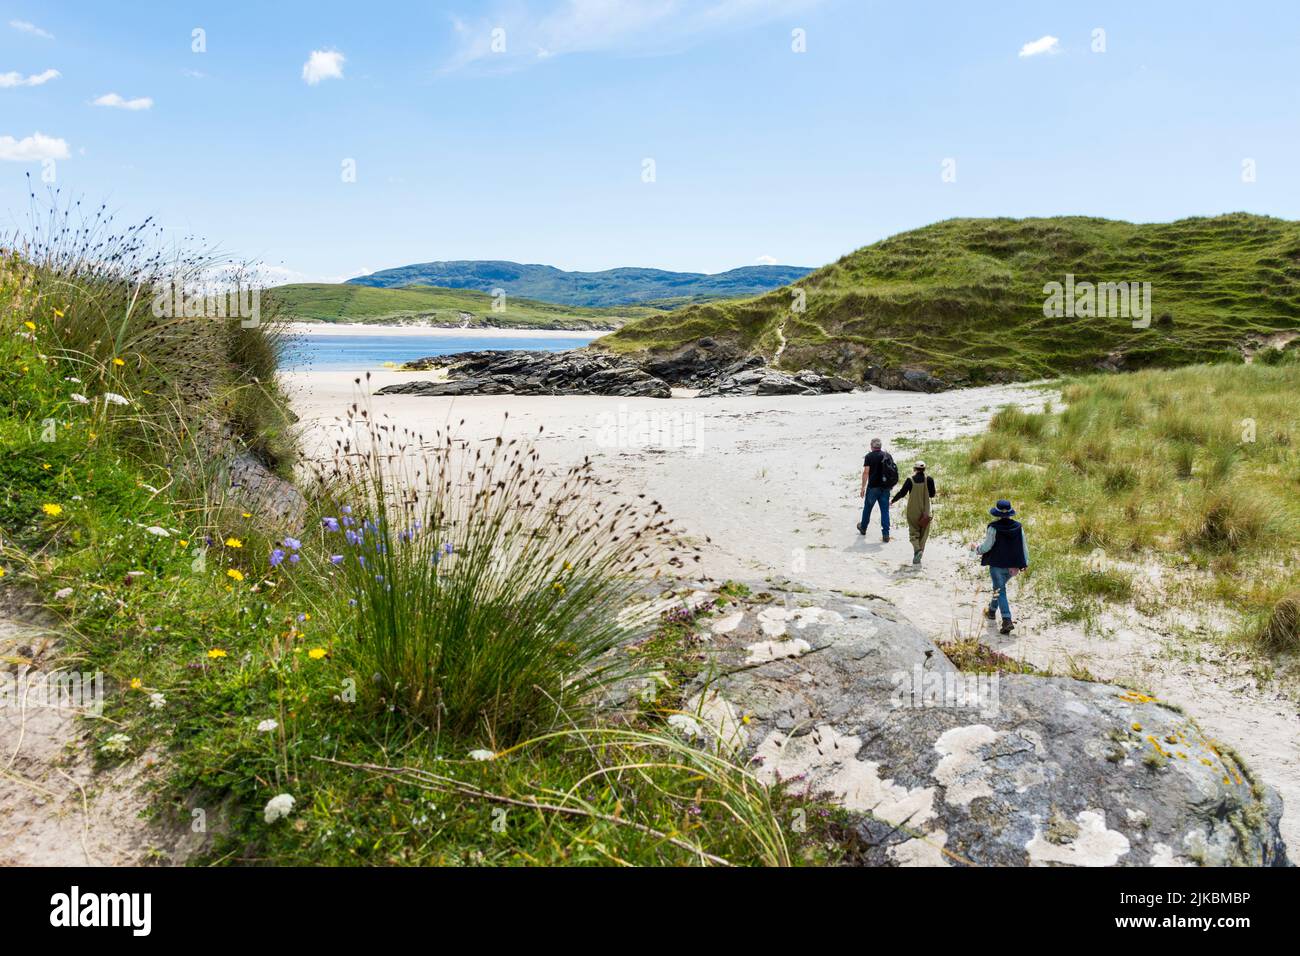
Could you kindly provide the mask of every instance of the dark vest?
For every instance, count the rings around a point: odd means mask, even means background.
[[[1010,518],[1001,518],[988,525],[997,531],[994,544],[990,551],[983,555],[981,561],[981,565],[1004,568],[1024,568],[1028,564],[1023,543],[1021,524]]]

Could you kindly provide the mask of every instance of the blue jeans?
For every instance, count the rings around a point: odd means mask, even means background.
[[[860,524],[864,531],[869,526],[871,513],[876,504],[879,503],[881,515],[882,535],[888,538],[890,530],[890,517],[889,513],[890,489],[886,488],[868,488],[866,492],[863,512]]]
[[[994,591],[994,595],[990,603],[990,610],[999,610],[1003,621],[1013,620],[1007,594],[1007,585],[1012,576],[1011,569],[990,566],[989,569]]]

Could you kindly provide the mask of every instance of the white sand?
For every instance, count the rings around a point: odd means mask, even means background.
[[[1086,634],[1079,625],[1054,623],[1054,609],[1013,582],[1011,598],[1018,629],[1008,638],[986,629],[978,615],[989,590],[985,574],[965,548],[989,519],[983,514],[949,514],[941,498],[935,504],[935,530],[921,569],[913,570],[901,503],[893,508],[897,537],[885,546],[874,523],[867,537],[858,536],[860,464],[870,438],[923,440],[976,432],[1006,402],[1038,407],[1047,395],[1026,387],[988,387],[932,395],[880,391],[842,396],[654,400],[589,397],[512,397],[435,398],[400,396],[372,398],[371,409],[417,431],[463,420],[465,438],[497,435],[509,410],[508,435],[532,438],[544,427],[538,448],[546,464],[570,464],[589,454],[602,474],[617,476],[629,493],[645,492],[657,500],[704,547],[705,572],[717,578],[787,577],[814,586],[878,594],[894,603],[907,618],[936,640],[980,630],[987,645],[1065,674],[1074,662],[1101,679],[1127,681],[1188,710],[1208,733],[1235,747],[1288,804],[1282,830],[1289,845],[1300,850],[1300,730],[1296,705],[1254,678],[1254,660],[1212,639],[1212,624],[1181,609],[1160,620],[1121,610],[1104,621],[1100,634]],[[324,451],[332,444],[333,421],[357,396],[353,373],[320,371],[288,374],[285,381],[306,429],[307,447]],[[411,373],[373,372],[370,387],[412,379]],[[895,456],[906,475],[915,453],[899,449]],[[1177,624],[1199,632],[1187,637],[1171,637]],[[1032,552],[1034,516],[1025,514]],[[941,494],[944,475],[935,475]]]
[[[334,335],[423,336],[458,338],[474,337],[482,338],[523,337],[550,339],[587,339],[604,333],[598,331],[521,328],[449,328],[425,324],[382,324],[317,323],[295,322],[285,324],[285,330],[289,335],[326,336]]]

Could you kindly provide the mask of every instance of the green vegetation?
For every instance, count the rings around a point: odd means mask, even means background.
[[[715,274],[685,273],[646,268],[626,267],[593,272],[572,272],[545,265],[495,260],[456,260],[413,264],[387,269],[349,280],[347,285],[382,288],[407,288],[413,286],[434,286],[452,289],[470,289],[485,293],[503,288],[510,296],[569,306],[609,308],[643,305],[668,301],[687,302],[755,295],[798,279],[811,271],[807,268],[777,265],[758,265],[742,267]]]
[[[288,320],[339,323],[429,323],[453,327],[457,326],[544,329],[606,330],[618,327],[634,319],[657,314],[657,309],[643,306],[629,306],[598,308],[552,304],[513,296],[506,297],[504,310],[495,312],[493,295],[483,292],[418,285],[395,288],[373,288],[358,284],[286,284],[267,291],[267,297],[273,301],[281,316]]]
[[[1300,387],[1300,352],[1277,361],[1145,371],[1123,376],[1088,376],[1063,384],[1064,409],[1033,413],[1010,407],[997,412],[985,434],[924,449],[950,501],[947,512],[970,514],[972,537],[991,500],[1009,496],[1029,524],[1034,561],[1027,578],[1039,592],[1064,596],[1065,616],[1087,620],[1106,602],[1131,603],[1148,614],[1179,606],[1222,607],[1262,652],[1297,649],[1296,591],[1300,588],[1300,408],[1294,399]]]
[[[779,366],[788,369],[810,368],[861,380],[868,369],[924,369],[949,385],[1032,379],[1119,366],[1131,369],[1241,360],[1243,350],[1278,333],[1294,334],[1300,307],[1300,223],[1238,213],[1162,224],[1140,224],[1081,217],[1033,219],[955,219],[907,232],[858,250],[786,287],[749,300],[698,304],[636,321],[599,340],[600,345],[624,353],[666,352],[709,336],[773,358],[784,343]],[[1081,282],[1151,282],[1151,325],[1138,329],[1125,317],[1045,317],[1046,283],[1064,281],[1068,272]],[[806,295],[806,310],[795,312],[796,291]]]
[[[369,438],[319,466],[301,531],[285,526],[286,515],[260,512],[231,487],[222,463],[251,449],[272,472],[289,473],[295,446],[274,381],[275,322],[244,330],[236,320],[163,319],[150,314],[148,289],[160,276],[194,279],[209,267],[201,258],[163,265],[133,230],[118,237],[58,224],[48,232],[72,247],[26,246],[0,265],[0,464],[6,495],[0,506],[0,587],[21,587],[62,619],[67,636],[57,665],[105,674],[104,716],[87,719],[102,764],[162,754],[156,814],[188,830],[194,809],[204,810],[212,838],[200,864],[783,864],[827,861],[830,813],[811,814],[807,833],[786,826],[801,798],[767,790],[720,745],[693,739],[668,721],[682,704],[683,661],[698,651],[697,620],[714,612],[711,604],[664,616],[610,613],[656,571],[669,571],[684,560],[658,505],[620,504],[583,468],[548,486],[530,447],[500,444],[496,453],[460,452],[454,435],[436,435],[423,485],[385,484],[422,439],[394,434],[359,411]],[[90,266],[90,248],[112,254]]]

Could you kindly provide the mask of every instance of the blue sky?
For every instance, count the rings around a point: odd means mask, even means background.
[[[337,280],[375,269],[438,259],[508,259],[589,270],[632,265],[709,272],[766,261],[815,267],[890,234],[953,216],[1084,214],[1149,221],[1242,210],[1298,219],[1300,152],[1300,3],[1275,2],[876,2],[872,0],[561,0],[530,2],[56,2],[0,2],[0,224],[7,232],[27,219],[26,174],[52,170],[64,192],[107,203],[127,222],[153,215],[179,237],[192,234],[238,257],[264,260],[284,280]],[[194,29],[203,29],[207,52],[192,52]],[[793,51],[793,30],[804,30],[806,52]],[[355,182],[344,182],[343,161],[355,160]],[[645,159],[654,160],[654,183],[642,181]],[[942,178],[946,159],[955,160],[955,182]],[[504,51],[492,51],[495,29],[504,30]],[[1243,182],[1245,160],[1254,161],[1255,181]],[[1105,52],[1093,52],[1097,28],[1104,30]]]

